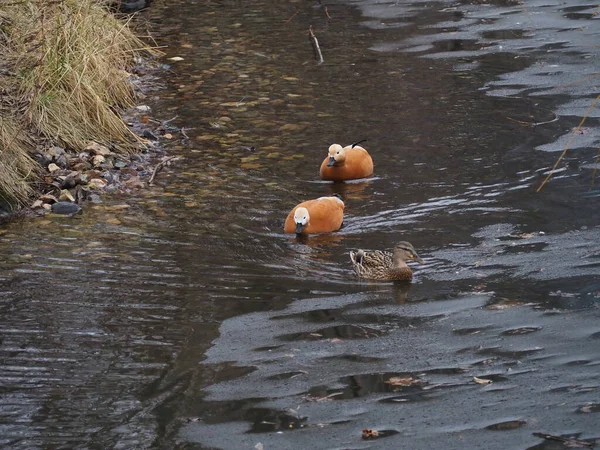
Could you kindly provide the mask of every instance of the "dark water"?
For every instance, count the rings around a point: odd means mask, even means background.
[[[564,448],[560,442],[541,439],[534,432],[586,440],[599,439],[600,260],[599,195],[592,181],[599,141],[598,109],[589,109],[599,89],[597,4],[586,2],[403,2],[222,1],[154,3],[147,15],[168,56],[183,56],[164,76],[165,89],[145,100],[162,121],[175,116],[191,140],[174,139],[169,152],[185,157],[174,170],[161,172],[154,188],[127,196],[111,196],[73,220],[53,217],[1,229],[0,404],[0,444],[7,448],[253,448],[260,442],[265,449],[404,448]],[[425,260],[411,286],[357,283],[350,270],[348,251],[355,248],[388,248],[401,239],[411,241]],[[299,201],[338,192],[346,202],[345,226],[340,232],[299,241],[281,233],[284,215]],[[375,162],[375,178],[365,182],[336,185],[318,182],[318,166],[331,142],[346,144],[364,138]],[[576,134],[561,168],[539,194],[535,191],[586,112],[590,118]],[[316,65],[306,32],[313,25],[326,63]],[[361,440],[362,429],[378,429],[381,439]]]

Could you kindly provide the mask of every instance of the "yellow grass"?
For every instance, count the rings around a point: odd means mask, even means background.
[[[27,155],[34,141],[39,142],[40,137],[74,151],[80,150],[91,140],[110,146],[118,151],[133,151],[136,139],[119,116],[119,109],[133,105],[135,98],[128,72],[136,55],[148,50],[147,46],[134,35],[128,23],[115,18],[99,0],[6,0],[0,4],[0,107],[2,122],[0,129],[0,170],[14,173],[5,180],[1,172],[0,195],[14,201],[21,202],[31,193],[28,184],[34,171],[35,164]]]

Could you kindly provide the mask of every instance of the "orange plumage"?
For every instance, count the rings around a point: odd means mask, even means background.
[[[342,226],[343,220],[344,202],[336,196],[330,196],[306,201],[299,204],[290,211],[285,221],[284,230],[285,233],[294,233],[298,234],[303,233],[308,234],[329,232],[338,230]]]
[[[322,163],[320,167],[320,175],[322,180],[336,181],[340,181],[357,179],[370,177],[373,173],[373,161],[367,150],[360,146],[347,146],[343,148],[338,144],[334,144],[329,147],[328,155]]]

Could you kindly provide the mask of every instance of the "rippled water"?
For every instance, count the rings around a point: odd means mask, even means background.
[[[191,139],[172,143],[170,153],[185,156],[173,170],[160,172],[156,187],[127,197],[112,196],[73,219],[53,217],[0,229],[1,295],[0,445],[10,448],[253,448],[259,442],[266,448],[562,448],[560,442],[541,439],[535,432],[586,440],[598,439],[599,237],[598,190],[591,185],[598,143],[597,108],[576,136],[561,168],[539,194],[536,190],[598,92],[598,5],[575,1],[566,6],[555,2],[384,2],[368,0],[326,2],[224,1],[154,3],[147,15],[168,56],[184,57],[163,75],[166,88],[145,99],[158,119],[176,118]],[[413,285],[359,283],[352,276],[347,251],[356,248],[388,248],[401,239],[411,241],[427,263],[416,269]],[[341,232],[298,240],[282,233],[284,215],[300,200],[340,192],[346,203],[345,225]],[[364,138],[376,164],[374,179],[335,185],[318,181],[318,168],[330,142],[346,144]],[[316,65],[307,33],[310,24],[317,34],[326,63]],[[380,439],[361,440],[362,429],[380,430]]]

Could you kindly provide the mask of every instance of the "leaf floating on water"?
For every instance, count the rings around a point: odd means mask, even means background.
[[[473,381],[477,382],[476,383],[485,385],[493,383],[492,382],[492,380],[482,378],[474,377],[473,376]]]
[[[116,205],[106,206],[105,209],[107,211],[117,211],[124,210],[130,208],[130,205],[126,204],[118,204],[120,205]]]
[[[295,124],[287,124],[280,127],[280,131],[296,131],[300,129],[301,128],[299,125]]]
[[[362,439],[366,440],[373,439],[379,437],[379,433],[377,430],[373,429],[363,429],[362,432]]]
[[[511,420],[509,421],[501,422],[490,425],[484,428],[488,430],[501,431],[511,430],[519,428],[527,423],[526,421],[522,420]]]
[[[262,168],[262,166],[261,164],[253,163],[245,163],[240,166],[244,169],[257,169]]]
[[[389,384],[393,386],[411,386],[416,384],[420,384],[420,380],[409,376],[405,377],[392,377],[383,383]]]

